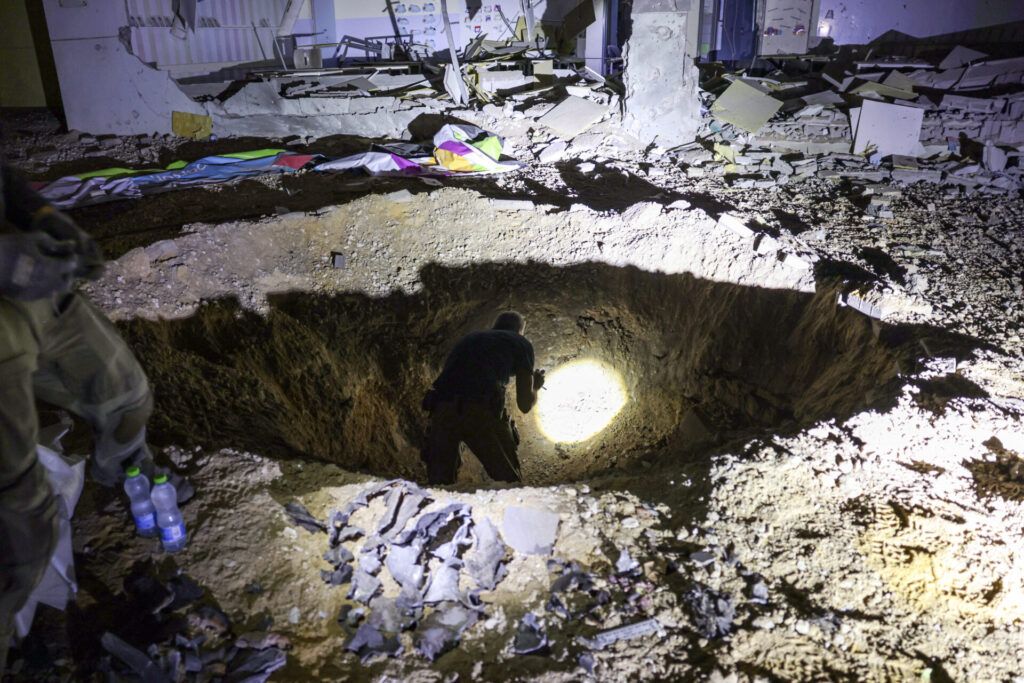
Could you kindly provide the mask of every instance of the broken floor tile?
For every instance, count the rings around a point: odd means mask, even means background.
[[[521,507],[507,507],[504,514],[502,529],[502,534],[509,546],[521,553],[529,555],[545,555],[550,554],[556,540],[560,517],[557,513],[542,509]]]
[[[571,95],[538,119],[538,123],[549,128],[562,138],[571,139],[581,134],[602,118],[608,111],[608,107],[589,100]]]
[[[741,129],[751,133],[759,131],[778,110],[783,106],[783,102],[772,97],[758,85],[744,80],[735,80],[713,104],[710,112],[717,119],[732,124]]]

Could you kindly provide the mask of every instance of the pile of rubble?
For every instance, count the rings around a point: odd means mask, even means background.
[[[704,67],[704,122],[697,141],[676,150],[678,159],[688,165],[689,176],[722,175],[736,187],[768,187],[812,177],[849,179],[874,183],[889,182],[903,185],[924,182],[946,186],[951,192],[1007,194],[1024,188],[1024,168],[1020,161],[1024,144],[1024,58],[992,60],[981,53],[958,47],[936,66],[920,60],[882,59],[842,62],[838,57],[820,71],[788,75],[780,71],[761,77],[723,73],[719,64]]]

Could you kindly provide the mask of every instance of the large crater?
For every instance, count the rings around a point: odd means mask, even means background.
[[[620,373],[629,400],[607,427],[587,441],[555,445],[538,426],[536,414],[516,415],[523,438],[520,454],[527,483],[548,483],[577,479],[643,457],[694,457],[725,439],[765,430],[788,429],[826,417],[841,416],[887,399],[900,366],[912,361],[908,338],[836,303],[835,291],[821,287],[818,294],[753,288],[598,264],[558,267],[539,264],[486,264],[455,268],[431,266],[423,270],[421,292],[376,298],[354,293],[327,296],[304,293],[275,296],[268,317],[241,310],[233,300],[204,305],[192,318],[176,321],[133,320],[121,326],[152,379],[158,406],[150,427],[156,444],[228,446],[281,457],[315,458],[384,476],[424,477],[418,455],[427,422],[419,402],[451,347],[464,333],[488,326],[497,312],[512,307],[526,315],[539,366],[552,369],[579,358],[598,360]]]

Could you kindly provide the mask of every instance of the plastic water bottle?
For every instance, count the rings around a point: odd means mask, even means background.
[[[154,537],[158,532],[154,505],[150,497],[150,483],[146,476],[142,474],[139,468],[132,466],[126,472],[127,477],[124,483],[124,489],[131,502],[131,511],[138,534],[145,537]]]
[[[168,482],[167,474],[160,474],[155,477],[151,496],[153,505],[156,510],[156,520],[164,550],[169,553],[177,552],[185,547],[187,538],[186,530],[182,515],[177,505],[177,495],[174,486]]]

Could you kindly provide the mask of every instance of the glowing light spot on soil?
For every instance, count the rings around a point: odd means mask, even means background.
[[[627,401],[627,394],[621,375],[607,364],[594,360],[577,360],[558,367],[548,375],[538,400],[537,411],[540,429],[547,438],[557,443],[573,443],[587,440],[604,430],[620,411]]]

